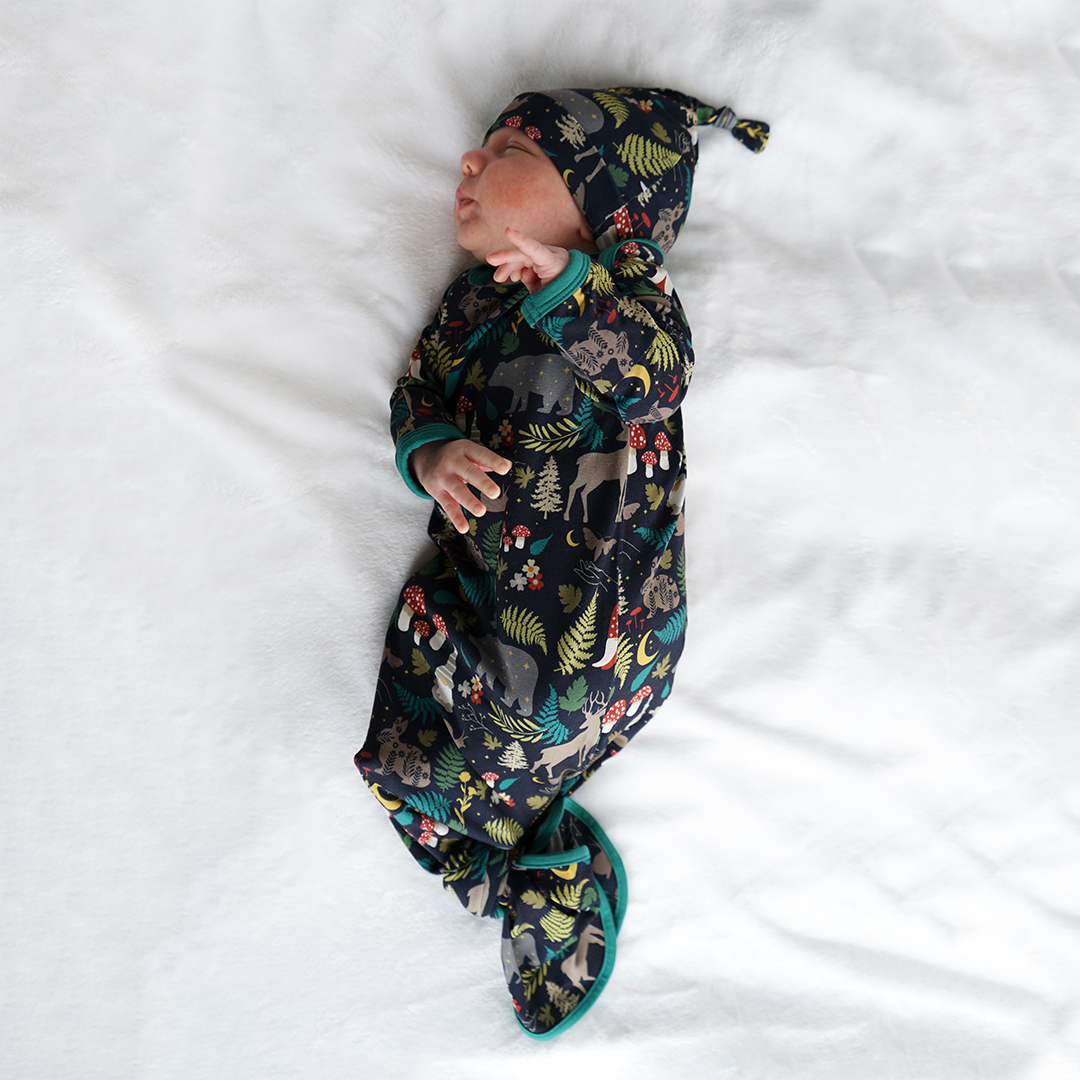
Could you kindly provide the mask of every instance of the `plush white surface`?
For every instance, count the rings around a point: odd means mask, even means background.
[[[3,298],[0,800],[3,804],[0,1063],[18,1080],[553,1077],[778,1080],[1074,1080],[1079,1065],[1077,708],[1080,675],[1080,10],[1072,0],[534,2],[5,1],[2,8]],[[769,150],[755,158],[721,132],[704,132],[693,209],[668,265],[693,325],[699,366],[685,410],[689,433],[690,637],[672,698],[645,734],[580,792],[628,863],[631,897],[614,977],[592,1013],[561,1039],[535,1044],[517,1031],[499,967],[498,924],[475,921],[411,862],[355,772],[387,620],[402,578],[424,558],[427,505],[406,492],[393,468],[386,400],[443,286],[465,264],[449,222],[459,155],[518,89],[625,84],[674,86],[773,124]]]

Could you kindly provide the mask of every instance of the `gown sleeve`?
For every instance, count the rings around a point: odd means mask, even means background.
[[[396,447],[395,462],[404,481],[415,494],[425,498],[432,498],[418,483],[409,466],[409,454],[426,443],[466,437],[457,425],[447,397],[446,376],[450,368],[454,351],[453,286],[444,296],[433,320],[424,330],[412,354],[407,372],[398,380],[390,400],[390,431]]]
[[[550,339],[573,364],[588,393],[602,406],[617,412],[626,423],[645,424],[667,420],[681,405],[694,365],[689,327],[663,265],[663,251],[649,240],[626,241],[594,257],[573,251],[567,271],[525,301],[521,310],[527,322]]]

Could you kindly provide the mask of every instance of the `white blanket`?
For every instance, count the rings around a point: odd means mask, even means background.
[[[1072,1080],[1080,1066],[1077,698],[1080,694],[1080,19],[1075,0],[715,1],[334,3],[329,0],[5,0],[0,16],[3,68],[0,709],[2,1072],[20,1080],[313,1080],[573,1076],[635,1080]],[[770,147],[756,158],[718,130],[703,131],[693,207],[668,266],[694,329],[698,369],[687,402],[690,632],[673,695],[647,731],[579,793],[625,857],[632,893],[613,979],[590,1015],[559,1040],[531,1043],[515,1025],[499,966],[498,925],[471,919],[403,850],[351,763],[365,731],[384,628],[402,578],[425,559],[428,504],[409,494],[393,469],[386,400],[445,283],[466,264],[450,225],[459,156],[518,89],[667,85],[772,124]]]

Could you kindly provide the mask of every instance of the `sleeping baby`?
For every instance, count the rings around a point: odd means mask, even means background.
[[[543,1039],[560,1033],[585,1014],[610,976],[627,895],[622,861],[597,822],[570,796],[601,764],[628,744],[670,693],[687,626],[683,499],[686,475],[680,407],[694,366],[688,325],[663,263],[688,213],[699,125],[720,125],[756,152],[763,148],[769,128],[668,89],[621,89],[526,92],[503,109],[479,147],[464,154],[453,214],[458,241],[479,262],[449,286],[390,401],[398,468],[411,490],[436,502],[428,529],[437,551],[405,585],[387,635],[369,731],[355,763],[412,854],[476,915],[502,918],[502,961],[518,1021],[526,1033]]]

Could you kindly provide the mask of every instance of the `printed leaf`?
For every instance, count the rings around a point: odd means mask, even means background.
[[[581,602],[583,593],[581,589],[570,585],[559,585],[559,598],[563,606],[564,613],[568,614],[575,610]]]
[[[489,732],[484,732],[484,743],[485,749],[493,751],[502,748],[502,742]]]
[[[560,744],[568,739],[570,733],[561,721],[558,705],[558,695],[553,686],[549,691],[549,695],[543,706],[536,715],[536,721],[543,729],[543,740],[550,745]]]
[[[586,677],[583,675],[578,677],[568,690],[566,696],[559,698],[559,705],[567,712],[578,711],[584,707],[588,692],[588,683]]]
[[[542,796],[531,796],[526,801],[530,809],[535,810],[539,810],[546,806],[550,800],[548,797]]]
[[[529,743],[538,742],[543,736],[543,730],[533,719],[518,717],[512,717],[497,705],[492,703],[490,707],[489,715],[494,723],[502,730],[519,741]]]
[[[623,100],[612,95],[597,91],[592,97],[614,118],[616,130],[629,117],[629,108]]]
[[[684,632],[687,622],[687,609],[684,604],[674,612],[662,628],[655,633],[656,638],[664,644],[669,645],[676,641]]]
[[[521,899],[530,906],[537,910],[541,910],[547,906],[547,902],[544,896],[536,890],[529,889],[522,894]]]
[[[427,729],[419,732],[417,737],[419,742],[426,748],[430,748],[436,740],[438,732],[433,729]]]
[[[530,555],[538,555],[542,553],[552,538],[550,536],[531,543],[529,549]]]
[[[470,368],[465,380],[465,385],[474,387],[478,391],[482,391],[486,381],[483,371],[483,361],[477,360]]]
[[[669,653],[664,658],[654,669],[654,677],[658,679],[665,679],[670,671],[671,659],[671,654]]]
[[[550,939],[557,942],[564,941],[573,931],[575,923],[575,916],[569,913],[551,909],[540,920],[540,924]]]
[[[597,607],[597,596],[594,592],[591,602],[584,612],[559,639],[557,650],[560,661],[557,669],[561,674],[568,675],[585,666],[590,657],[597,638],[595,619]]]
[[[481,545],[481,552],[486,562],[490,565],[494,565],[498,560],[500,537],[500,527],[498,523],[492,523],[484,532]]]
[[[519,442],[524,448],[550,454],[565,450],[575,445],[581,437],[582,433],[574,418],[570,417],[554,423],[544,425],[530,424],[519,435]]]
[[[546,655],[547,650],[546,637],[543,626],[537,615],[514,605],[509,605],[501,612],[501,621],[503,629],[508,636],[520,643],[526,645],[538,645]]]
[[[410,720],[419,723],[434,723],[440,721],[442,716],[441,706],[432,697],[420,698],[399,683],[395,683],[394,687],[400,703],[404,711]]]
[[[666,549],[677,527],[677,521],[673,520],[665,529],[659,531],[638,526],[634,526],[634,531],[640,535],[649,545],[659,551]]]
[[[658,332],[654,338],[646,353],[646,360],[653,366],[656,371],[663,372],[674,368],[677,363],[681,363],[681,355],[675,341],[666,333]]]
[[[484,822],[484,829],[496,844],[509,849],[520,839],[524,832],[523,827],[511,818],[499,818]]]
[[[620,687],[625,686],[626,679],[631,669],[634,656],[633,648],[626,634],[620,634],[618,639],[614,675],[619,679]]]
[[[448,742],[436,757],[432,770],[432,776],[437,786],[445,790],[450,790],[457,787],[461,773],[467,771],[466,761],[461,752],[453,742]]]
[[[660,485],[648,483],[645,490],[649,503],[650,508],[653,512],[658,509],[664,497],[664,490]]]
[[[682,157],[673,150],[633,133],[627,136],[623,143],[616,145],[615,149],[623,160],[635,174],[642,176],[659,176],[680,162]]]
[[[669,547],[663,554],[660,561],[660,568],[666,570],[670,569],[672,562],[672,553]]]
[[[413,666],[412,670],[414,675],[421,676],[430,671],[430,666],[418,648],[413,648],[412,655]]]
[[[530,467],[518,465],[515,469],[515,473],[514,482],[523,490],[527,489],[528,485],[535,478],[536,474]]]
[[[418,789],[409,793],[409,806],[418,813],[426,815],[437,821],[442,821],[451,816],[452,810],[450,802],[443,796],[428,789],[422,790]]]
[[[585,882],[581,882],[573,886],[568,885],[560,886],[552,892],[552,900],[562,907],[576,910],[581,907],[582,894]]]

